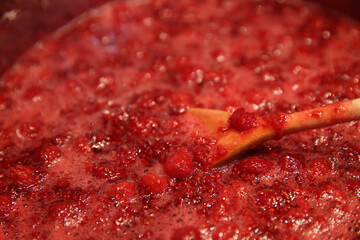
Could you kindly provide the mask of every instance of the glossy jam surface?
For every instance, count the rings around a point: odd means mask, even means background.
[[[221,152],[216,143],[186,111],[191,106],[233,111],[240,108],[247,112],[258,116],[299,111],[353,98],[360,97],[360,27],[356,23],[299,0],[272,1],[230,0],[177,1],[155,0],[143,2],[112,3],[92,11],[40,42],[21,57],[0,79],[0,239],[239,239],[359,239],[360,223],[360,169],[359,124],[355,122],[296,134],[259,146],[222,168],[208,169],[209,162]]]

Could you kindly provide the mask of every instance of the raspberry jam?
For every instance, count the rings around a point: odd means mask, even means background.
[[[190,106],[231,111],[242,108],[234,122],[242,130],[257,126],[256,116],[274,116],[266,122],[278,129],[285,120],[278,113],[291,113],[332,103],[360,97],[360,27],[356,22],[301,0],[240,0],[187,0],[181,1],[155,0],[143,1],[114,2],[92,10],[39,42],[20,57],[0,78],[0,239],[170,239],[174,240],[197,239],[358,239],[360,235],[360,172],[359,122],[355,122],[299,133],[260,145],[221,168],[208,169],[209,162],[223,152],[197,121],[185,113]]]

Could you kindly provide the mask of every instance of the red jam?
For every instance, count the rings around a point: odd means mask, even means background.
[[[257,117],[254,113],[244,112],[244,110],[242,109],[238,109],[232,114],[229,120],[229,124],[230,128],[234,129],[241,132],[250,130],[259,126],[259,122]]]
[[[242,109],[237,109],[230,117],[228,122],[229,128],[241,132],[245,132],[258,127],[264,127],[272,129],[275,133],[277,139],[282,137],[282,131],[284,127],[290,120],[288,115],[280,113],[276,114],[267,115],[259,117],[257,117],[254,113],[246,112]]]
[[[354,122],[296,134],[261,145],[220,169],[207,169],[208,162],[224,152],[186,112],[190,106],[227,110],[242,109],[257,116],[272,115],[280,112],[291,113],[353,98],[360,97],[360,28],[357,23],[302,0],[241,0],[182,0],[113,2],[90,12],[39,42],[18,59],[0,78],[0,239],[214,239],[359,239],[360,203],[360,169],[359,124]],[[249,115],[245,120],[245,128],[252,128],[257,122]],[[285,121],[280,117],[267,121],[277,128]]]

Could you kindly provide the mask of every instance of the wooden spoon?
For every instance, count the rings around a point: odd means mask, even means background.
[[[253,128],[242,131],[237,130],[230,127],[229,120],[233,113],[217,110],[197,108],[189,108],[188,112],[202,121],[209,132],[214,135],[217,141],[217,145],[224,148],[224,153],[217,158],[211,163],[211,167],[221,165],[229,161],[235,156],[245,152],[245,151],[258,145],[268,140],[279,138],[286,135],[302,131],[330,126],[360,119],[360,98],[349,101],[337,103],[314,109],[289,114],[269,115],[260,117],[256,117],[257,125]]]

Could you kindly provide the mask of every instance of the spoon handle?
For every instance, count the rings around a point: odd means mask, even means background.
[[[285,135],[308,130],[330,126],[360,119],[360,97],[349,101],[336,103],[313,109],[305,111],[298,112],[290,114],[287,116],[289,120],[287,124],[282,128],[281,135]]]

